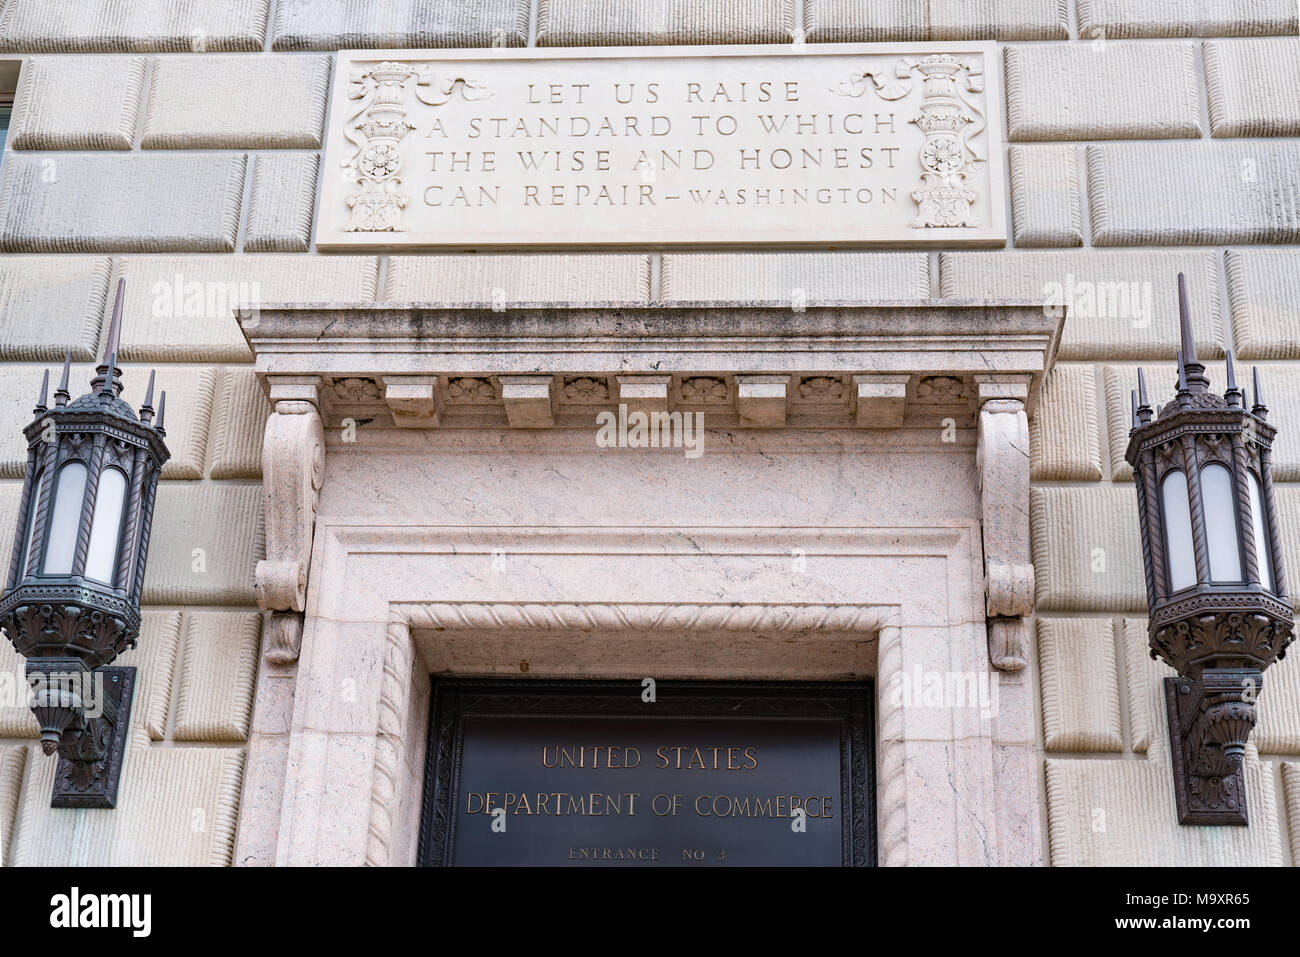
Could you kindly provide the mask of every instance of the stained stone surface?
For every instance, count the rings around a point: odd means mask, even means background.
[[[124,155],[14,153],[6,158],[0,195],[0,247],[11,252],[99,252],[122,251],[228,252],[234,250],[244,186],[245,160],[244,154]],[[164,194],[170,201],[157,201]]]
[[[167,51],[172,52],[210,52],[226,50],[261,50],[266,33],[270,0],[130,0],[80,0],[76,4],[52,3],[47,0],[7,0],[0,18],[0,51],[31,52]]]
[[[994,291],[1001,296],[1044,302],[1044,308],[1057,312],[1063,305],[1066,319],[1057,359],[1068,360],[1160,358],[1166,360],[1178,350],[1177,273],[1185,272],[1199,356],[1213,359],[1223,355],[1222,313],[1217,254],[1207,250],[1082,250],[1062,251],[943,252],[939,255],[940,294],[946,298],[987,297]]]
[[[1088,146],[1088,190],[1092,206],[1092,237],[1095,245],[1200,245],[1224,243],[1300,243],[1300,204],[1294,201],[1300,190],[1300,142],[1284,140],[1271,142],[1134,143]]]
[[[1079,37],[1084,38],[1113,38],[1199,36],[1251,36],[1269,34],[1295,34],[1297,30],[1297,9],[1287,0],[1254,0],[1246,5],[1231,0],[1204,0],[1173,6],[1159,0],[1078,0]]]
[[[869,4],[850,0],[808,0],[806,18],[807,39],[816,42],[866,42],[979,39],[1018,40],[1067,39],[1069,27],[1065,5],[1058,0],[878,0]]]
[[[702,43],[779,43],[793,41],[800,19],[799,4],[792,0],[663,0],[648,7],[602,0],[538,0],[537,40],[538,46],[584,46],[663,45]]]
[[[272,39],[275,50],[333,50],[355,48],[466,47],[521,47],[527,42],[529,5],[525,0],[325,0],[284,0],[277,4]]]

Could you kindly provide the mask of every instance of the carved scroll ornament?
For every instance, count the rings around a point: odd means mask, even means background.
[[[280,399],[266,425],[263,453],[266,558],[258,563],[255,576],[255,593],[258,606],[273,613],[267,626],[266,655],[273,662],[284,664],[296,661],[300,647],[307,580],[318,499],[324,469],[324,435],[322,421],[315,404],[305,399]]]
[[[1027,395],[1027,381],[997,381],[1014,377],[978,377],[980,394],[979,433],[977,464],[981,491],[987,616],[990,660],[995,668],[1012,672],[1024,669],[1027,659],[1026,617],[1033,611],[1035,585],[1034,570],[1029,558],[1029,522],[1026,504],[1029,497],[1029,452],[1028,423],[1024,399]]]

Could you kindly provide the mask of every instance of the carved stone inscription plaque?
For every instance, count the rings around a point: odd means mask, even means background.
[[[560,866],[859,865],[873,863],[869,713],[869,685],[659,684],[649,702],[644,688],[633,682],[492,682],[452,680],[435,683],[422,836],[423,860],[431,864]]]
[[[722,246],[1003,245],[1002,160],[997,61],[993,44],[952,43],[782,47],[636,48],[590,50],[346,51],[337,54],[316,238],[319,249],[608,247],[621,245]]]

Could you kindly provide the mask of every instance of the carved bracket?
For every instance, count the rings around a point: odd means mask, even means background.
[[[313,376],[272,378],[270,392],[273,411],[267,422],[263,451],[263,490],[266,548],[266,558],[258,563],[255,576],[255,594],[259,607],[273,613],[266,629],[266,657],[271,661],[285,665],[296,660],[300,649],[307,582],[317,506],[324,465],[324,431],[319,409],[319,379]]]
[[[1017,671],[1026,667],[1027,655],[1026,617],[1032,613],[1034,601],[1034,571],[1030,558],[1028,503],[1029,493],[1029,445],[1026,407],[1031,378],[1021,375],[977,375],[979,414],[977,465],[981,494],[989,652],[992,665],[1000,670]]]

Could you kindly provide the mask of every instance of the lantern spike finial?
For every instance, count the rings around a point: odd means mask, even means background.
[[[1131,390],[1131,402],[1132,420],[1131,429],[1135,430],[1141,427],[1142,423],[1139,416],[1138,409],[1138,399],[1136,390]]]
[[[65,353],[65,358],[60,381],[58,388],[55,393],[55,403],[57,407],[65,406],[68,402],[70,398],[69,386],[71,355],[70,351]]]
[[[1184,354],[1180,348],[1177,354],[1177,368],[1178,372],[1177,393],[1177,398],[1179,405],[1185,407],[1189,404],[1190,398],[1190,393],[1188,387],[1186,373],[1186,367],[1184,363]]]
[[[119,396],[123,388],[116,362],[119,346],[125,286],[125,278],[121,277],[118,282],[114,307],[105,346],[103,361],[96,369],[96,376],[91,383],[93,391],[99,393],[109,392],[114,396]]]
[[[1179,355],[1180,379],[1180,391],[1202,392],[1207,390],[1209,382],[1205,374],[1205,366],[1198,361],[1187,291],[1185,274],[1178,273],[1178,285],[1180,336],[1181,349]]]
[[[1136,394],[1137,402],[1135,410],[1135,415],[1138,421],[1143,426],[1152,420],[1152,411],[1148,400],[1144,370],[1139,366],[1137,371],[1138,387]]]
[[[165,412],[166,392],[164,389],[160,394],[157,415],[157,419],[153,429],[160,435],[165,436],[165,430],[164,426]]]
[[[1252,383],[1253,387],[1254,403],[1251,408],[1251,412],[1258,417],[1262,419],[1266,418],[1268,410],[1264,402],[1260,382],[1258,367],[1252,367]]]
[[[49,369],[43,370],[43,377],[37,404],[32,413],[38,416],[45,414],[47,406],[49,379]]]
[[[139,411],[140,421],[145,424],[150,424],[153,418],[154,410],[152,403],[155,383],[156,370],[151,370],[146,390],[146,394]]]
[[[1238,388],[1235,378],[1232,349],[1226,349],[1226,369],[1227,387],[1225,393],[1225,399],[1230,406],[1236,407],[1244,404],[1242,390]]]

